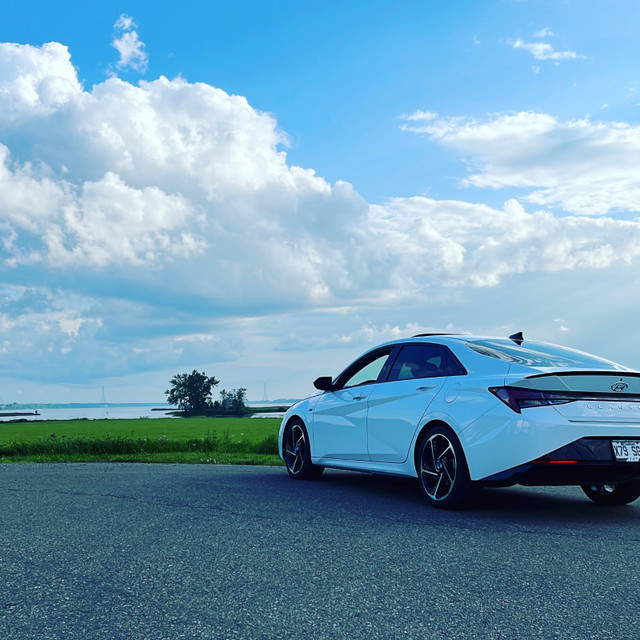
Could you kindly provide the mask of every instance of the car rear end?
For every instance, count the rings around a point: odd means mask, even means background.
[[[502,469],[486,467],[479,471],[485,484],[563,485],[615,484],[640,480],[640,372],[602,371],[559,371],[532,375],[526,377],[510,376],[503,385],[491,387],[489,391],[505,406],[496,408],[498,413],[508,412],[500,446],[506,458],[513,463]]]

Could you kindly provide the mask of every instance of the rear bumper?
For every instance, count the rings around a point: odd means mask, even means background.
[[[488,486],[510,486],[516,484],[532,486],[600,484],[615,484],[632,481],[640,481],[640,462],[617,462],[614,456],[610,438],[582,438],[540,458],[482,479],[480,482]]]

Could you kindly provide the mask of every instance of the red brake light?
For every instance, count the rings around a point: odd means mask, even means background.
[[[578,464],[578,460],[556,460],[542,459],[538,459],[531,462],[534,464]]]
[[[504,387],[490,387],[489,391],[495,395],[515,412],[521,413],[522,409],[543,406],[568,403],[576,400],[577,398],[558,392],[543,391],[506,386]]]

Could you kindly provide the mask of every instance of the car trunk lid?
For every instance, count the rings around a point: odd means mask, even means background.
[[[522,379],[507,382],[507,386],[511,388],[541,392],[541,397],[549,399],[549,404],[564,417],[572,422],[640,423],[640,372],[618,371],[557,371],[533,375]]]

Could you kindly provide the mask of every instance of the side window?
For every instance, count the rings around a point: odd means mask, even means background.
[[[447,348],[445,348],[446,353],[448,376],[460,376],[467,375],[467,371],[464,367],[452,352]]]
[[[440,345],[418,344],[409,345],[403,346],[391,369],[388,380],[393,381],[417,379],[423,378],[438,377],[447,375],[447,366],[445,350]]]
[[[347,376],[341,380],[338,380],[339,387],[344,388],[352,387],[367,384],[371,384],[376,382],[390,354],[390,350],[383,353],[374,354],[356,363],[340,377]]]

